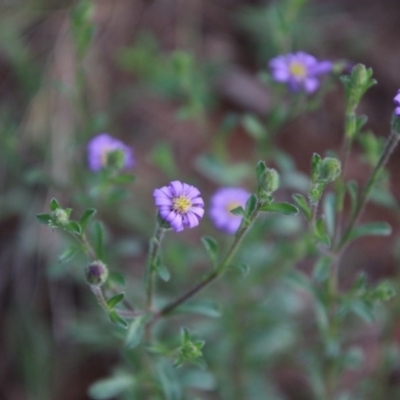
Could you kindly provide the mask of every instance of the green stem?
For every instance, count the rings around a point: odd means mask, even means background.
[[[241,227],[240,227],[230,248],[224,259],[215,270],[206,275],[204,279],[194,286],[181,296],[169,304],[168,304],[158,312],[157,316],[165,316],[171,313],[177,307],[191,298],[210,284],[225,272],[241,243],[244,237],[249,230],[259,213],[260,204],[259,202],[256,209],[250,217],[248,223]]]
[[[364,209],[370,195],[373,187],[376,183],[379,176],[381,172],[385,166],[390,156],[397,145],[400,139],[400,135],[394,131],[392,131],[387,141],[383,152],[368,181],[358,201],[354,211],[342,237],[336,249],[337,253],[338,252],[342,251],[347,243],[351,233],[359,218],[361,214]]]
[[[98,286],[90,285],[90,288],[97,300],[99,305],[103,308],[102,309],[108,313],[109,313],[110,310],[106,301],[103,294],[102,289]]]
[[[155,282],[155,271],[159,256],[161,247],[161,243],[165,233],[166,229],[157,224],[157,226],[154,234],[150,241],[150,250],[149,257],[147,265],[146,288],[147,298],[146,305],[148,310],[151,310],[153,305],[153,297]]]

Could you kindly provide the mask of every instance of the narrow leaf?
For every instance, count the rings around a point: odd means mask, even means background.
[[[250,270],[250,266],[246,263],[239,263],[241,264],[236,264],[232,265],[232,267],[237,269],[242,272],[244,276],[247,276],[249,274]]]
[[[250,217],[249,216],[255,211],[257,204],[257,197],[253,194],[251,194],[248,199],[246,203],[245,210],[246,216]]]
[[[59,261],[60,263],[64,263],[71,260],[75,255],[79,252],[80,248],[76,246],[69,246],[59,257]]]
[[[123,185],[132,183],[135,179],[135,176],[131,174],[128,174],[124,173],[126,174],[121,174],[116,176],[111,179],[111,182],[118,185]]]
[[[323,218],[319,218],[316,223],[316,230],[315,234],[317,240],[328,247],[330,247],[331,243],[331,241],[330,237],[326,231],[325,222]]]
[[[303,195],[299,194],[294,194],[293,197],[297,204],[297,205],[308,221],[311,220],[311,216],[312,214],[309,206],[306,200]]]
[[[324,213],[325,217],[326,227],[327,232],[330,236],[334,236],[335,224],[335,216],[336,200],[336,196],[334,193],[330,192],[331,193],[327,193],[324,199],[323,206]]]
[[[104,239],[103,226],[98,220],[94,225],[94,237],[95,235],[94,246],[95,252],[97,256],[100,260],[103,259],[103,243]]]
[[[260,209],[260,211],[269,212],[274,212],[286,215],[297,215],[299,211],[297,207],[289,203],[271,203],[269,204],[264,204]]]
[[[208,301],[194,301],[183,304],[177,308],[174,312],[174,314],[192,313],[210,317],[215,318],[220,317],[221,313],[217,304],[212,301]]]
[[[81,228],[81,227],[78,222],[74,221],[70,221],[66,227],[67,231],[70,231],[68,232],[80,235],[82,231]]]
[[[216,266],[218,259],[218,244],[215,239],[210,236],[203,236],[201,239],[202,242],[212,262],[213,266]]]
[[[116,295],[107,300],[107,304],[110,309],[114,309],[116,305],[123,301],[124,297],[124,293],[120,293]]]
[[[140,344],[143,334],[144,327],[147,321],[148,321],[148,317],[147,315],[143,315],[134,319],[129,328],[125,341],[125,347],[129,349],[135,348],[136,347]]]
[[[87,209],[84,213],[80,219],[79,223],[81,226],[81,227],[83,231],[90,220],[96,213],[97,211],[94,209]]]
[[[357,238],[365,236],[387,236],[392,233],[392,229],[390,225],[386,222],[373,222],[369,223],[355,227],[350,235],[349,240],[354,240]]]
[[[57,210],[55,209],[60,209],[61,207],[61,206],[58,201],[54,198],[52,198],[50,202],[50,209],[53,211]]]
[[[351,202],[351,215],[355,214],[354,213],[357,202],[358,196],[358,186],[357,182],[353,181],[351,181],[347,183],[346,187],[349,193]]]
[[[100,380],[96,382],[89,387],[88,393],[90,397],[96,400],[103,400],[112,399],[119,395],[131,387],[134,383],[134,377],[127,375],[119,375],[112,377]]]
[[[51,215],[49,214],[37,214],[36,217],[39,223],[47,225],[49,225],[51,221]]]
[[[231,212],[231,213],[237,216],[242,216],[243,218],[246,214],[244,209],[242,209],[244,208],[240,206],[235,208],[229,211]]]
[[[116,311],[112,311],[109,313],[109,317],[111,321],[112,322],[117,326],[121,328],[126,329],[128,328],[128,324],[126,320],[119,315]]]
[[[330,257],[322,257],[320,258],[319,258],[314,266],[313,273],[313,277],[315,281],[321,282],[325,281],[329,276],[330,272],[330,267],[332,262]]]
[[[158,275],[163,281],[168,282],[170,278],[170,273],[166,266],[163,264],[159,262],[155,265],[155,271],[156,271]]]
[[[243,116],[241,121],[244,128],[249,135],[255,139],[263,139],[266,135],[267,134],[266,130],[264,126],[254,115],[250,114],[247,114]]]

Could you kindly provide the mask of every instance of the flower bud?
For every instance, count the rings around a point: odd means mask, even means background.
[[[339,160],[335,158],[331,157],[326,157],[319,163],[317,173],[317,181],[328,184],[328,183],[332,182],[337,179],[340,175],[341,171],[341,164]]]
[[[267,194],[270,194],[277,190],[279,186],[279,176],[278,172],[274,169],[270,168],[266,168],[263,172],[258,178],[258,181],[259,191],[263,192]]]
[[[106,167],[112,169],[119,170],[123,168],[125,164],[125,155],[124,151],[117,149],[119,150],[114,150],[106,153]]]
[[[96,260],[91,263],[86,267],[85,272],[86,281],[91,285],[94,286],[99,286],[103,285],[106,281],[108,277],[108,269],[106,265],[101,261],[100,260]]]
[[[351,79],[354,87],[361,87],[368,83],[370,76],[366,67],[362,64],[356,64],[353,69],[351,73]]]
[[[56,208],[51,214],[52,224],[55,226],[60,226],[62,227],[67,225],[69,221],[69,213],[63,209],[61,208]]]

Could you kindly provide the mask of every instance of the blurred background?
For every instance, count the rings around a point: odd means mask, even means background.
[[[258,131],[242,121],[245,114],[267,119],[275,103],[266,78],[268,61],[279,54],[301,49],[323,60],[342,61],[349,65],[359,62],[373,68],[378,84],[368,92],[359,109],[370,117],[367,128],[383,139],[388,134],[394,96],[400,85],[400,9],[398,0],[286,0],[278,1],[246,0],[94,0],[90,2],[43,0],[0,0],[0,398],[10,400],[88,400],[87,387],[111,372],[120,358],[119,342],[84,282],[82,267],[86,262],[83,255],[60,260],[67,238],[37,223],[34,214],[46,212],[52,196],[79,215],[86,207],[95,207],[106,229],[106,245],[115,270],[123,272],[130,283],[132,301],[143,299],[142,281],[148,241],[154,226],[153,189],[176,179],[196,184],[206,201],[219,185],[240,185],[254,191],[253,169],[259,158],[282,168],[270,153],[279,149],[290,157],[292,181],[289,172],[280,197],[288,200],[308,173],[312,153],[339,152],[343,135],[344,95],[339,79],[330,83],[319,107],[278,124],[268,140],[254,146]],[[298,295],[291,295],[274,280],[283,265],[271,253],[278,239],[281,251],[289,251],[284,242],[301,228],[295,223],[280,227],[269,221],[272,230],[262,247],[248,248],[254,259],[256,285],[245,284],[251,298],[240,295],[243,282],[233,273],[206,293],[221,300],[223,315],[218,321],[176,319],[177,326],[184,320],[206,339],[205,356],[215,375],[200,374],[188,399],[314,399],[300,358],[292,356],[314,346],[312,312],[305,307],[297,309]],[[400,398],[399,322],[400,301],[395,299],[375,324],[349,326],[349,343],[355,342],[365,350],[361,367],[343,378],[342,387],[363,387],[359,399]],[[363,240],[347,249],[341,281],[348,285],[358,271],[365,270],[372,281],[398,277],[398,201],[400,189],[395,176],[400,165],[397,150],[390,162],[392,199],[378,199],[367,209],[362,220],[387,219],[395,228],[391,238]],[[103,199],[92,192],[97,180],[86,168],[86,142],[99,132],[108,132],[134,148],[136,182],[114,199]],[[204,232],[228,241],[206,218],[201,228],[166,240],[166,258],[175,268],[173,282],[159,285],[161,295],[170,298],[207,269],[196,243]],[[357,146],[345,173],[362,184],[371,168],[357,156]],[[267,333],[247,347],[243,344],[258,325]],[[260,293],[271,294],[257,310]],[[196,267],[189,272],[182,260]],[[299,266],[307,271],[307,261]]]

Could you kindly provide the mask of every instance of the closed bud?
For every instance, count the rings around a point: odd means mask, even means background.
[[[370,76],[368,73],[367,68],[362,64],[356,64],[353,69],[351,75],[351,79],[353,86],[357,87],[361,87],[368,83]]]
[[[92,262],[86,267],[85,272],[86,281],[91,285],[94,286],[99,286],[103,285],[106,281],[108,277],[108,269],[106,265],[101,261],[97,260]]]
[[[279,176],[278,172],[274,169],[270,168],[266,168],[263,172],[258,178],[258,188],[259,194],[261,193],[270,195],[271,194],[279,188]]]
[[[57,226],[62,226],[60,227],[66,226],[69,222],[69,213],[63,209],[61,208],[56,208],[51,214],[52,225]]]
[[[119,170],[123,168],[125,164],[125,155],[124,151],[120,150],[114,150],[106,153],[106,167],[112,169]]]
[[[327,184],[334,181],[340,176],[341,170],[341,164],[339,160],[335,158],[331,157],[326,157],[319,163],[317,171],[317,181]]]

